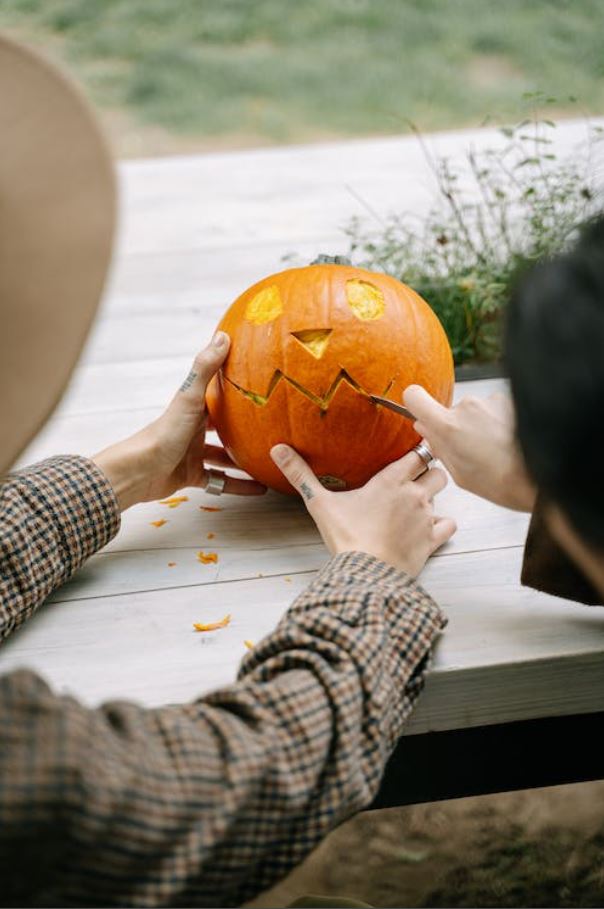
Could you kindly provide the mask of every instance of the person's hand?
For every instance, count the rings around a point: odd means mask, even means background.
[[[323,487],[303,458],[289,446],[282,444],[272,447],[271,456],[293,487],[300,493],[331,555],[351,551],[366,552],[416,577],[429,556],[452,536],[456,529],[455,523],[451,518],[436,517],[433,512],[433,496],[443,489],[447,482],[446,474],[437,468],[425,472],[425,464],[414,451],[389,465],[359,489],[346,492],[330,492]]]
[[[159,418],[131,437],[104,450],[93,458],[112,484],[122,511],[136,503],[164,498],[185,487],[205,487],[207,480],[206,464],[227,468],[235,466],[222,447],[206,444],[207,414],[205,404],[206,385],[224,362],[228,352],[230,339],[224,332],[218,332],[210,345],[197,355],[188,375],[165,411]],[[224,492],[242,495],[257,495],[265,492],[266,488],[256,481],[226,476]]]
[[[529,477],[515,439],[513,405],[508,395],[498,393],[484,399],[468,396],[452,408],[444,407],[430,396],[426,390],[417,385],[408,387],[403,394],[404,403],[416,417],[415,428],[427,441],[435,457],[441,460],[459,486],[497,504],[520,511],[532,511],[537,491]]]

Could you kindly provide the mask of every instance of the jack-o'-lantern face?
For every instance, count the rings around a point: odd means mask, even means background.
[[[452,356],[445,333],[431,309],[415,292],[392,277],[344,265],[323,264],[287,270],[263,280],[238,297],[217,326],[229,334],[232,345],[225,365],[208,389],[208,407],[220,438],[237,464],[257,479],[275,489],[293,491],[269,456],[270,448],[281,441],[295,447],[329,488],[351,489],[363,484],[382,467],[409,451],[419,440],[411,422],[371,402],[369,393],[401,400],[402,391],[412,383],[420,384],[445,405],[451,402],[454,378]]]

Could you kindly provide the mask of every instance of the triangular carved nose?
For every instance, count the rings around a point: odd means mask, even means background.
[[[329,343],[329,339],[332,329],[309,329],[291,333],[296,339],[314,358],[319,359],[323,356]]]

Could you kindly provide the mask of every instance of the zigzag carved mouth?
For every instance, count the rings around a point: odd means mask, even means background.
[[[294,379],[286,375],[280,370],[275,370],[264,395],[245,389],[223,374],[224,379],[239,392],[258,406],[265,406],[281,381],[286,382],[319,407],[321,411],[326,412],[337,390],[342,383],[346,383],[358,393],[368,399],[372,392],[366,390],[350,376],[351,375],[342,367],[326,393],[322,396],[316,394],[307,389]],[[380,392],[381,396],[386,396],[396,380],[393,378],[382,392]]]

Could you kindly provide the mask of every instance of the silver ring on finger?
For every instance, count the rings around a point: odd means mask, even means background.
[[[223,494],[225,489],[226,479],[225,474],[221,471],[213,469],[208,469],[206,476],[206,483],[204,488],[206,493],[218,496]]]
[[[430,465],[435,459],[429,447],[425,441],[421,440],[413,449],[425,464],[428,469]]]

